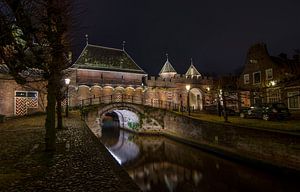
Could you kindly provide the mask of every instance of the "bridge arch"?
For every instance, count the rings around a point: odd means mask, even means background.
[[[201,89],[199,88],[192,88],[190,91],[189,97],[190,99],[190,105],[193,109],[198,110],[203,110],[203,94]]]
[[[118,116],[119,125],[121,128],[134,129],[138,129],[142,127],[141,123],[142,115],[145,111],[140,107],[132,104],[118,103],[112,103],[98,109],[98,115],[100,123],[104,123],[103,122],[105,118],[108,114],[114,114]]]
[[[116,120],[116,116],[118,120],[119,121],[113,123],[116,123],[119,127],[135,131],[144,130],[156,130],[158,131],[164,128],[163,123],[160,123],[157,119],[156,115],[146,114],[144,108],[144,106],[137,105],[129,103],[111,103],[98,108],[97,112],[97,116],[99,124],[103,128],[104,123],[108,116],[110,116],[112,120]]]

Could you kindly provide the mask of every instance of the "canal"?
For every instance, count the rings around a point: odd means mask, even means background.
[[[268,168],[262,168],[235,162],[219,157],[201,150],[166,138],[162,136],[139,135],[116,128],[111,127],[102,130],[101,141],[107,148],[116,160],[123,166],[130,176],[138,185],[144,191],[162,192],[165,191],[171,192],[180,191],[220,191],[224,192],[231,191],[270,191],[274,192],[281,191],[297,191],[299,178],[294,174]]]

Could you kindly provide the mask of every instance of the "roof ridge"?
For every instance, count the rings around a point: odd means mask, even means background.
[[[103,46],[96,45],[92,44],[88,44],[85,46],[91,46],[101,48],[108,49],[112,50],[123,51],[122,49],[114,48]]]
[[[76,68],[94,68],[105,69],[109,70],[110,69],[114,70],[118,69],[122,71],[123,70],[129,70],[146,74],[146,73],[132,58],[125,50],[107,47],[96,45],[90,44],[86,44],[80,55],[71,67]],[[116,64],[121,66],[113,66],[116,65]],[[104,66],[104,65],[108,65],[109,66]]]

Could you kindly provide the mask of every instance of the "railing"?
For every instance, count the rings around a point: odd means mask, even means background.
[[[142,97],[137,96],[125,95],[106,95],[108,96],[103,96],[90,98],[81,100],[79,105],[80,107],[94,105],[101,104],[120,103],[128,103],[149,106],[156,108],[181,111],[181,112],[186,111],[187,107],[180,104],[169,101],[160,100],[156,99],[146,99]],[[194,111],[193,107],[190,109]]]

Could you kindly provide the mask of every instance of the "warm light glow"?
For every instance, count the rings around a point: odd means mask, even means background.
[[[272,81],[270,82],[271,86],[275,86],[276,84],[276,82],[274,81]]]
[[[210,87],[207,87],[207,91],[210,91]]]
[[[65,79],[65,84],[68,85],[69,85],[71,80],[68,78]]]
[[[190,84],[186,85],[186,90],[189,91],[190,89],[190,85],[188,85]]]

